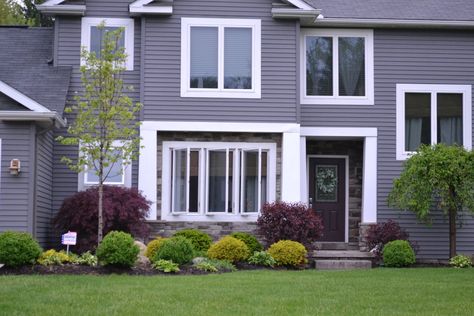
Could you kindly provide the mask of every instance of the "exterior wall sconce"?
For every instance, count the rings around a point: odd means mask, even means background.
[[[13,175],[18,176],[20,172],[21,167],[21,163],[19,159],[12,159],[10,163],[10,174]]]

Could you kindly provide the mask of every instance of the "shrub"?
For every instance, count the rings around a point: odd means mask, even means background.
[[[242,232],[235,232],[230,235],[230,236],[240,240],[244,242],[247,246],[249,249],[250,253],[258,252],[263,250],[263,247],[257,239],[256,237],[248,233]]]
[[[218,241],[216,243],[212,244],[207,253],[209,258],[213,259],[226,260],[230,262],[237,262],[246,260],[250,256],[249,250],[246,244],[242,241],[233,237],[227,236],[222,238]]]
[[[375,255],[380,260],[384,245],[391,241],[398,240],[408,240],[409,236],[407,232],[401,228],[398,222],[391,220],[387,221],[387,222],[370,225],[366,233],[366,244],[369,250],[371,250]]]
[[[267,244],[272,244],[281,240],[292,240],[297,241],[309,247],[315,241],[322,236],[323,228],[322,222],[319,216],[311,209],[301,203],[294,203],[276,202],[271,204],[265,204],[257,221],[258,231],[264,238]]]
[[[112,231],[107,234],[97,248],[96,254],[100,262],[105,265],[125,267],[129,267],[133,266],[137,259],[139,251],[139,247],[135,245],[133,237],[128,233],[116,231]]]
[[[449,264],[450,262],[450,265],[456,268],[467,268],[472,266],[472,261],[470,257],[463,255],[458,255],[456,256],[451,258]]]
[[[28,233],[16,232],[5,232],[0,234],[0,262],[8,266],[12,266],[12,267],[35,263],[37,259],[41,254],[42,250],[38,243]]]
[[[104,186],[103,231],[104,235],[113,230],[127,232],[138,238],[147,239],[149,228],[146,222],[146,218],[149,208],[150,202],[145,199],[136,188],[126,188],[114,186]],[[64,200],[60,209],[53,222],[55,228],[60,231],[76,231],[78,234],[77,244],[74,250],[81,252],[94,249],[97,245],[98,207],[98,191],[96,186],[85,191],[79,192]]]
[[[268,250],[268,254],[275,259],[277,265],[286,266],[296,267],[303,264],[307,262],[306,257],[307,251],[305,247],[300,243],[295,241],[287,240],[282,240],[273,244],[272,244]]]
[[[208,258],[202,258],[193,264],[199,270],[210,272],[233,272],[237,270],[235,266],[230,262],[225,260],[212,259]]]
[[[178,264],[173,262],[174,261],[161,259],[159,260],[158,260],[154,263],[151,265],[156,269],[162,271],[166,273],[175,273],[180,271],[179,266]]]
[[[388,267],[403,267],[408,266],[415,263],[415,254],[413,250],[408,241],[404,240],[396,240],[387,243],[383,249],[383,257],[384,265]]]
[[[276,263],[275,259],[267,252],[265,251],[257,251],[253,253],[253,254],[248,260],[249,263],[255,265],[262,266],[266,266],[273,267]]]
[[[75,260],[75,263],[82,265],[93,266],[97,266],[98,262],[98,258],[89,251],[87,251],[77,258],[77,260]]]
[[[175,237],[179,237],[179,236],[187,238],[192,244],[195,250],[200,252],[204,252],[208,250],[212,242],[212,238],[207,234],[199,230],[195,229],[185,229],[180,231],[179,231],[174,234]]]
[[[158,250],[161,246],[166,239],[167,241],[167,238],[157,237],[157,238],[149,242],[146,249],[145,254],[145,255],[148,259],[153,260]]]
[[[162,259],[166,260],[170,260],[180,265],[185,264],[191,261],[194,255],[194,249],[190,241],[183,237],[171,237],[173,238],[166,239],[159,248],[152,260],[154,262]]]
[[[42,253],[38,259],[38,263],[45,266],[54,265],[62,265],[65,263],[72,263],[76,260],[77,256],[71,256],[67,254],[63,251],[59,251],[59,252],[53,249],[51,249]]]
[[[219,271],[217,267],[213,264],[211,262],[205,261],[201,261],[203,262],[200,262],[195,265],[196,269],[203,271],[210,272],[217,272]]]

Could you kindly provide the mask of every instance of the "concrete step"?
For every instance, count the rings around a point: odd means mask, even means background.
[[[372,260],[346,260],[348,259],[340,260],[330,260],[326,259],[324,260],[315,260],[315,268],[318,270],[340,270],[363,269],[372,269]]]
[[[359,248],[358,244],[356,243],[335,242],[315,242],[314,245],[315,249],[324,250],[358,250]]]
[[[310,257],[316,259],[331,259],[335,260],[348,259],[360,259],[371,260],[375,255],[369,252],[364,252],[357,250],[317,250],[310,253]]]

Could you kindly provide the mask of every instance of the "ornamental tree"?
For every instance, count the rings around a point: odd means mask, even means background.
[[[113,169],[115,163],[130,164],[131,160],[136,159],[140,140],[138,133],[139,123],[136,117],[141,108],[141,104],[135,103],[125,93],[133,88],[125,86],[122,77],[125,67],[127,57],[124,48],[119,45],[123,33],[122,29],[107,31],[103,22],[99,27],[100,31],[104,33],[100,54],[82,48],[81,53],[83,64],[80,68],[82,84],[84,91],[75,98],[75,105],[66,108],[66,113],[75,114],[75,118],[69,126],[67,136],[58,138],[61,144],[79,146],[79,153],[77,161],[63,156],[62,161],[66,163],[71,170],[78,172],[93,170],[98,178],[98,244],[103,238],[103,185]]]
[[[389,206],[411,211],[415,213],[420,220],[429,223],[430,216],[435,208],[442,210],[449,217],[449,253],[452,258],[456,255],[456,219],[458,214],[463,211],[474,213],[474,152],[465,150],[462,146],[449,146],[441,144],[431,146],[424,145],[405,162],[400,178],[394,180],[394,186],[388,197]]]

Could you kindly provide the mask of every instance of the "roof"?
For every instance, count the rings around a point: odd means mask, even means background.
[[[315,8],[323,10],[320,12],[326,18],[365,19],[381,19],[404,20],[428,20],[451,21],[474,21],[474,1],[470,0],[452,0],[448,1],[444,0],[304,0],[309,4]]]
[[[52,65],[53,31],[51,28],[30,28],[0,27],[0,61],[0,81],[27,97],[50,110],[62,115],[65,105],[71,73],[71,67],[55,67]]]

